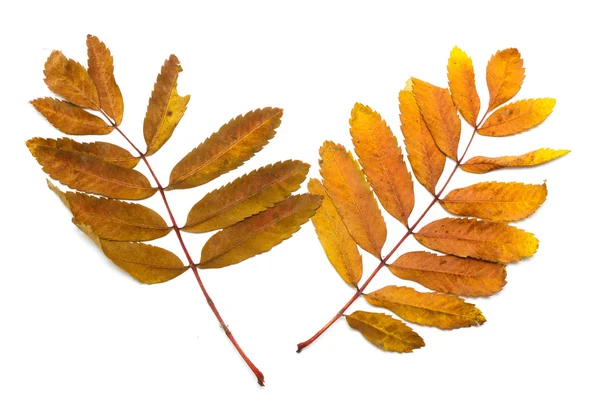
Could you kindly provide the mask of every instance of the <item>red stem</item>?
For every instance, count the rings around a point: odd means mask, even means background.
[[[383,258],[375,269],[363,284],[359,287],[354,295],[350,299],[331,320],[309,339],[298,344],[297,353],[300,353],[303,349],[311,344],[318,338],[332,325],[341,317],[343,316],[345,312],[363,293],[366,288],[377,274],[386,264],[389,259],[408,237],[413,234],[414,229],[416,228],[432,207],[439,201],[439,198],[446,188],[464,159],[478,128],[489,112],[486,112],[480,122],[475,126],[472,134],[463,154],[457,162],[454,168],[445,183],[421,215],[413,225],[409,227],[406,233],[387,255]]]
[[[219,322],[221,327],[230,341],[243,359],[255,375],[259,385],[264,386],[264,376],[261,372],[246,355],[241,347],[236,340],[223,319],[206,289],[200,277],[195,263],[191,257],[183,240],[180,228],[177,224],[166,197],[164,189],[154,172],[146,157],[119,128],[103,111],[101,111],[107,119],[112,125],[125,139],[139,155],[146,165],[157,185],[158,190],[161,196],[166,208],[179,242],[199,285],[202,292],[208,304]]]

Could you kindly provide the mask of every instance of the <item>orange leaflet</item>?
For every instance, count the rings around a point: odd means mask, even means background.
[[[39,112],[56,128],[64,133],[71,135],[104,135],[113,131],[113,127],[108,124],[99,117],[69,103],[52,98],[39,98],[30,102],[38,112]]]
[[[477,123],[477,119],[480,109],[480,100],[475,85],[475,81],[474,70],[471,58],[462,50],[458,47],[454,47],[451,52],[448,62],[448,75],[449,87],[453,101],[460,112],[465,119],[471,126],[475,127]]]
[[[517,156],[506,156],[491,158],[492,157],[477,156],[470,159],[461,165],[461,169],[468,172],[480,174],[504,168],[521,167],[535,166],[546,163],[568,154],[571,150],[555,150],[547,148],[543,148]]]
[[[523,67],[523,61],[518,50],[514,48],[502,50],[493,55],[487,65],[486,78],[490,97],[488,111],[489,112],[512,98],[517,94],[521,87],[525,76],[525,70]]]
[[[44,80],[50,90],[75,105],[85,108],[99,110],[99,102],[98,93],[95,85],[87,70],[80,64],[74,60],[68,59],[59,51],[53,51],[47,60],[45,65],[44,72],[45,76]]]
[[[483,124],[478,130],[478,133],[485,136],[507,136],[516,134],[532,128],[540,124],[551,114],[556,102],[554,98],[540,98],[517,101],[502,107],[495,111]]]

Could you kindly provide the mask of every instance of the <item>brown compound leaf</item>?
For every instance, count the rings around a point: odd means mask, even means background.
[[[453,101],[461,114],[471,126],[476,127],[477,119],[480,109],[480,100],[476,88],[474,70],[471,58],[462,50],[458,47],[454,47],[451,52],[448,62],[448,79],[449,87]]]
[[[31,143],[53,147],[63,150],[70,150],[89,154],[100,158],[108,162],[113,163],[126,168],[134,168],[139,162],[140,158],[133,156],[130,152],[123,148],[113,144],[104,142],[80,143],[68,138],[51,139],[33,138]]]
[[[72,104],[56,99],[47,97],[36,99],[30,102],[36,110],[40,113],[56,128],[65,134],[74,135],[104,135],[111,132],[115,129],[99,117],[92,114]]]
[[[381,251],[386,239],[387,231],[385,223],[372,191],[367,182],[364,175],[359,166],[350,153],[343,146],[327,141],[320,147],[320,171],[326,191],[341,217],[348,231],[358,245],[365,250],[378,258],[381,258]]]
[[[199,267],[203,269],[212,268],[219,268],[238,263],[249,258],[268,251],[275,246],[292,236],[307,221],[312,217],[321,203],[321,196],[306,193],[289,197],[264,211],[244,220],[217,233],[210,238],[203,247]]]
[[[27,145],[31,153],[42,167],[44,171],[54,179],[72,188],[87,192],[106,196],[111,198],[128,199],[134,200],[147,198],[153,195],[156,191],[150,184],[147,178],[136,170],[128,169],[106,161],[99,157],[78,151],[63,149],[38,143],[42,138],[27,140]]]
[[[461,169],[467,172],[481,174],[500,169],[507,168],[513,168],[535,166],[546,163],[568,154],[571,150],[553,150],[546,147],[517,156],[488,157],[480,156],[476,156],[470,159],[461,165]]]
[[[486,321],[481,311],[472,304],[466,302],[461,298],[452,295],[437,293],[423,293],[408,287],[387,286],[374,292],[365,295],[365,299],[373,306],[386,308],[405,320],[422,325],[431,326],[446,330],[481,325]]]
[[[525,76],[525,71],[519,51],[515,48],[509,48],[498,52],[492,56],[487,66],[486,75],[487,84],[489,92],[489,102],[488,113],[492,110],[511,99],[517,94],[521,87]]]
[[[209,193],[193,206],[188,215],[187,222],[182,229],[188,232],[207,232],[227,227],[268,208],[284,199],[299,188],[306,177],[310,166],[300,161],[287,160],[263,167],[243,176],[224,186]]]
[[[415,176],[420,183],[432,194],[435,194],[435,189],[438,181],[443,172],[446,161],[446,156],[440,151],[432,137],[420,113],[413,93],[409,90],[413,86],[411,81],[408,86],[408,90],[404,90],[399,93],[399,103],[401,126],[401,130],[403,134],[409,160]]]
[[[144,136],[147,146],[146,156],[150,156],[160,149],[170,138],[179,122],[185,113],[190,97],[189,95],[183,97],[178,94],[177,87],[178,74],[182,71],[179,61],[175,55],[171,55],[165,62],[157,79],[151,96],[149,101],[143,126],[143,130]]]
[[[316,179],[311,179],[308,184],[309,193],[321,195],[323,199],[322,203],[315,215],[311,219],[319,240],[325,252],[327,257],[335,269],[345,282],[354,287],[358,285],[362,276],[363,270],[362,258],[358,250],[357,244],[350,235],[340,216],[335,207],[329,198],[325,189],[321,182]]]
[[[382,205],[391,215],[408,227],[408,219],[414,206],[414,192],[412,179],[407,167],[400,147],[395,136],[380,115],[367,106],[357,103],[353,108],[350,121],[350,131],[357,156],[365,174],[369,182]]]
[[[457,295],[474,297],[483,296],[489,296],[500,291],[506,283],[506,267],[502,264],[488,262],[467,258],[462,258],[449,255],[439,256],[435,254],[423,251],[404,253],[394,262],[388,266],[391,272],[399,278],[416,282],[427,288],[440,292]]]
[[[420,112],[427,127],[439,149],[447,156],[456,161],[458,160],[457,153],[461,129],[461,122],[452,98],[448,89],[438,87],[415,78],[412,78],[413,84],[413,92]]]
[[[540,98],[517,101],[499,108],[488,118],[478,130],[479,135],[498,137],[514,135],[539,125],[551,114],[556,103],[555,98]]]
[[[507,183],[493,182],[482,182],[467,187],[456,189],[447,194],[439,203],[452,214],[501,221],[516,221],[527,217],[534,213],[545,200],[547,195],[547,189],[545,184],[533,185],[514,182]]]
[[[68,59],[59,51],[54,50],[50,55],[45,64],[44,72],[45,76],[44,80],[50,90],[73,104],[83,108],[99,110],[99,101],[97,89],[91,77],[86,69],[80,64],[72,59]]]
[[[538,241],[533,234],[527,232],[501,222],[479,220],[463,218],[445,218],[429,223],[413,236],[422,244],[427,247],[444,253],[461,257],[468,257],[502,263],[515,262],[532,255],[537,251]]]
[[[243,116],[241,115],[221,127],[218,132],[214,133],[200,145],[185,156],[172,170],[168,190],[190,188],[202,185],[240,166],[261,150],[276,133],[276,128],[281,124],[282,109],[269,107],[249,112]]]
[[[356,311],[351,314],[346,316],[346,320],[349,326],[354,329],[359,331],[365,338],[377,347],[384,350],[398,352],[402,353],[407,352],[411,352],[426,345],[420,336],[404,323],[385,314],[360,311]]]
[[[124,109],[124,104],[121,92],[114,78],[114,73],[113,58],[109,50],[104,43],[99,40],[96,36],[88,35],[87,38],[88,68],[88,72],[95,85],[97,90],[100,108],[114,121],[116,125],[120,125],[122,121]]]

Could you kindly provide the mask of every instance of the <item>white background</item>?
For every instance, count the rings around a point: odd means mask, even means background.
[[[598,107],[598,14],[585,2],[351,2],[125,2],[12,1],[4,4],[0,26],[3,57],[0,65],[2,117],[2,260],[0,288],[0,407],[185,407],[260,406],[264,407],[357,406],[598,406],[598,263],[597,259]],[[286,110],[277,137],[243,168],[198,189],[168,193],[178,220],[184,222],[187,210],[206,192],[250,170],[277,160],[296,158],[312,164],[310,176],[317,176],[318,148],[326,138],[351,146],[347,119],[356,100],[376,108],[399,136],[397,94],[411,75],[444,87],[447,56],[455,44],[473,57],[482,104],[486,105],[485,64],[495,50],[517,46],[524,58],[527,78],[518,98],[553,96],[559,102],[547,122],[530,132],[509,138],[477,138],[468,156],[517,154],[543,147],[572,149],[572,154],[548,165],[520,171],[502,171],[481,176],[459,173],[450,188],[485,180],[547,182],[549,197],[538,213],[517,225],[535,233],[542,243],[534,258],[508,268],[508,285],[499,295],[475,301],[489,321],[481,327],[448,332],[416,326],[428,346],[411,354],[382,353],[339,320],[319,341],[298,356],[294,345],[310,336],[353,295],[327,262],[311,225],[269,253],[225,269],[202,271],[203,279],[233,333],[266,377],[266,387],[261,389],[220,329],[206,304],[191,272],[163,285],[142,286],[111,264],[70,222],[69,214],[45,185],[45,176],[24,145],[28,137],[61,137],[27,102],[50,94],[42,80],[43,62],[54,48],[85,64],[87,33],[95,34],[111,48],[116,63],[115,73],[126,102],[123,130],[142,146],[142,122],[150,92],[163,60],[175,52],[184,68],[179,81],[179,94],[192,94],[188,110],[170,142],[151,160],[163,182],[177,160],[232,117],[259,107],[278,106]],[[405,231],[389,218],[387,250]],[[430,199],[418,184],[414,221]],[[371,285],[372,289],[399,282],[384,270]],[[185,235],[196,258],[206,236]],[[181,256],[173,233],[159,242]],[[157,194],[147,204],[166,216]],[[366,274],[377,264],[371,256],[364,254]],[[116,133],[102,139],[126,146]],[[438,208],[425,219],[430,221],[445,214]],[[412,240],[403,250],[419,248]]]

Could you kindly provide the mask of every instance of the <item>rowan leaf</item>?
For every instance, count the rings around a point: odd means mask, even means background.
[[[367,106],[356,103],[352,111],[350,122],[350,131],[357,156],[365,174],[369,182],[382,205],[391,215],[408,227],[408,219],[414,206],[414,192],[412,178],[406,167],[401,149],[398,145],[397,139],[380,115]]]
[[[535,166],[546,163],[568,154],[571,150],[553,150],[546,147],[517,156],[488,157],[480,156],[476,156],[470,159],[461,165],[461,169],[467,172],[481,174],[491,171],[506,168],[513,168]]]
[[[113,163],[126,168],[132,168],[136,166],[141,158],[134,157],[129,151],[111,143],[103,142],[81,143],[68,138],[51,139],[33,138],[31,142],[40,145],[55,147],[62,150],[70,150],[89,154],[100,158],[105,161]]]
[[[224,186],[209,193],[193,206],[188,215],[186,224],[182,229],[188,232],[207,232],[227,227],[268,208],[284,199],[299,188],[305,178],[310,166],[300,161],[287,160],[263,167],[243,176]]]
[[[31,103],[37,111],[43,115],[53,126],[63,133],[71,135],[104,135],[112,132],[114,128],[99,117],[88,112],[83,109],[69,103],[56,99],[47,97],[35,99]]]
[[[515,221],[525,218],[534,213],[545,200],[547,195],[547,189],[545,184],[533,185],[514,182],[507,183],[491,182],[482,182],[463,188],[456,189],[447,194],[440,204],[449,212],[456,215],[481,218],[499,221]]]
[[[474,70],[471,58],[462,50],[458,47],[454,47],[451,52],[448,62],[448,75],[449,87],[453,101],[461,114],[471,126],[476,127],[477,119],[480,109],[480,100],[476,88]]]
[[[427,247],[444,253],[461,257],[468,257],[502,263],[515,262],[532,255],[537,251],[538,241],[532,234],[501,222],[491,221],[485,221],[463,218],[445,218],[431,222],[413,236],[422,244]]]
[[[359,166],[350,153],[343,146],[330,142],[325,142],[320,149],[320,172],[323,179],[323,183],[328,195],[341,217],[348,231],[358,245],[368,252],[379,258],[387,235],[386,225],[374,196]]]
[[[98,92],[94,83],[87,70],[80,64],[72,59],[68,59],[59,51],[54,50],[50,55],[45,64],[44,72],[45,76],[44,80],[50,90],[56,94],[61,96],[73,104],[83,108],[98,110],[99,106]]]
[[[364,295],[365,299],[373,306],[386,308],[405,320],[422,325],[431,326],[443,329],[453,329],[481,325],[486,321],[481,311],[472,304],[466,302],[461,298],[451,295],[436,293],[427,293],[419,292],[409,287],[387,286],[374,292]]]
[[[147,146],[146,156],[150,156],[160,149],[168,140],[172,135],[174,130],[185,113],[190,97],[189,95],[183,97],[178,94],[177,87],[178,74],[182,71],[179,61],[175,55],[171,55],[165,62],[157,79],[147,109],[143,127],[144,136]]]
[[[68,205],[77,222],[88,225],[100,239],[119,241],[147,241],[156,239],[166,235],[173,229],[168,226],[160,215],[153,210],[140,204],[129,203],[113,199],[99,198],[81,193],[66,192],[65,194]]]
[[[488,112],[511,99],[517,94],[521,87],[525,76],[525,70],[523,67],[523,61],[518,50],[514,48],[509,48],[498,52],[492,56],[487,66],[486,77],[489,94],[489,103]]]
[[[120,89],[116,83],[114,73],[113,58],[109,50],[104,43],[99,40],[96,36],[88,35],[87,38],[88,68],[88,72],[94,83],[97,90],[100,108],[111,118],[114,120],[116,125],[120,125],[123,117],[124,105],[122,95]]]
[[[452,98],[448,89],[438,87],[415,78],[412,78],[413,84],[413,92],[422,117],[438,148],[447,156],[457,161],[457,152],[461,129],[461,122]]]
[[[161,283],[168,281],[180,275],[187,270],[190,266],[185,266],[178,256],[167,250],[159,247],[138,243],[109,241],[105,240],[100,240],[100,246],[104,253],[110,260],[137,280],[142,283],[150,284]]]
[[[289,238],[307,221],[312,217],[321,203],[322,197],[306,193],[299,195],[291,196],[262,212],[224,229],[211,237],[203,247],[199,267],[203,269],[212,268],[219,268],[238,263],[253,256],[269,251],[273,247]]]
[[[103,195],[111,198],[128,199],[134,200],[147,198],[153,195],[156,191],[150,184],[147,178],[136,170],[128,169],[106,161],[99,157],[86,153],[45,145],[45,141],[38,145],[41,139],[37,138],[27,141],[27,145],[31,153],[42,167],[44,171],[54,179],[72,188],[91,193]]]
[[[185,156],[173,169],[170,176],[169,190],[176,189],[192,188],[206,183],[240,166],[262,149],[275,134],[275,129],[281,124],[282,109],[269,107],[249,112],[243,116],[241,115],[224,125],[201,144]]]
[[[356,311],[351,314],[346,316],[346,320],[349,326],[354,329],[359,331],[365,338],[377,347],[386,351],[405,352],[411,352],[426,345],[420,336],[404,323],[385,314],[360,311]]]
[[[532,128],[540,124],[551,114],[556,102],[554,98],[540,98],[536,99],[520,100],[504,106],[495,111],[483,124],[477,131],[480,135],[489,136],[508,136],[516,134]]]
[[[404,90],[399,93],[399,102],[401,126],[401,130],[404,136],[407,154],[416,179],[432,194],[435,194],[435,188],[440,177],[444,169],[446,158],[444,154],[438,148],[421,116],[413,93],[409,90]],[[409,88],[413,85],[410,83]]]
[[[388,266],[392,273],[402,279],[414,281],[427,288],[440,292],[458,295],[475,297],[480,296],[489,296],[501,290],[506,283],[506,265],[447,255],[439,256],[435,254],[423,251],[405,253],[394,262]]]
[[[323,199],[322,203],[311,220],[316,231],[319,240],[329,260],[335,269],[345,282],[356,288],[362,276],[363,270],[362,258],[358,250],[357,245],[350,235],[340,216],[335,207],[329,198],[325,189],[319,180],[315,179],[311,179],[308,184],[309,193],[321,195]]]

